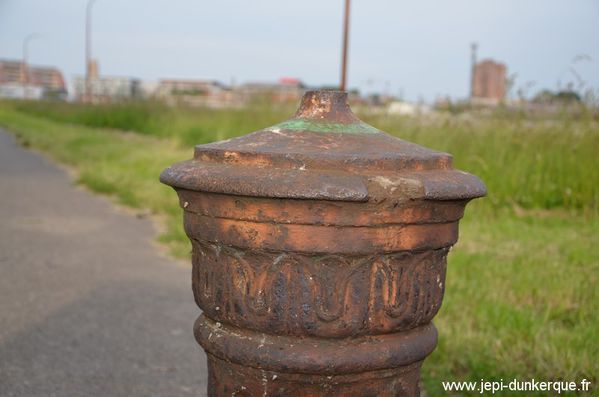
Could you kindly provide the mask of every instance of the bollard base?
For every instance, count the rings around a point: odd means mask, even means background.
[[[377,397],[418,396],[420,367],[424,358],[435,349],[437,338],[436,329],[431,323],[406,332],[338,339],[273,335],[235,327],[215,321],[202,314],[195,323],[194,331],[196,339],[208,354],[209,397],[239,396],[244,397],[313,397],[350,397]]]
[[[208,354],[208,369],[209,373],[208,396],[213,397],[346,397],[414,397],[420,395],[419,386],[420,369],[422,362],[418,362],[407,366],[395,369],[374,371],[364,373],[337,375],[325,375],[299,374],[269,371],[228,362]]]

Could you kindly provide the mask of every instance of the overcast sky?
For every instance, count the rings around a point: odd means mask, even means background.
[[[450,1],[352,0],[349,66],[349,86],[366,91],[385,91],[412,100],[433,100],[436,96],[466,97],[469,81],[470,42],[479,42],[479,58],[493,58],[507,64],[509,74],[516,74],[516,87],[530,86],[531,93],[542,88],[556,89],[558,85],[577,80],[575,72],[588,87],[599,87],[599,0],[454,0]],[[138,77],[148,81],[163,78],[186,78],[217,79],[223,82],[274,81],[281,77],[298,77],[309,85],[337,84],[339,73],[343,0],[97,0],[93,9],[93,54],[99,61],[101,74]],[[21,58],[23,38],[33,32],[41,35],[30,42],[30,63],[58,66],[68,79],[84,71],[84,20],[86,0],[0,0],[0,58]],[[572,61],[579,55],[588,55],[577,62]]]

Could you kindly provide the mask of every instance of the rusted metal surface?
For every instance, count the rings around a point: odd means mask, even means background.
[[[458,237],[458,224],[468,200],[485,195],[485,187],[475,176],[453,169],[450,155],[433,151],[392,137],[358,120],[348,107],[345,92],[307,92],[295,117],[278,125],[235,139],[196,147],[194,159],[165,169],[160,180],[176,188],[184,214],[185,230],[193,245],[192,283],[195,300],[203,312],[195,324],[195,337],[209,355],[209,396],[417,396],[421,362],[436,346],[436,331],[431,321],[441,306],[444,290],[447,253]]]

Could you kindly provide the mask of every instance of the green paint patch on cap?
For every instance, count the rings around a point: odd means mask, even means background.
[[[280,130],[303,131],[308,131],[328,133],[338,133],[361,134],[372,134],[380,132],[378,129],[368,124],[362,122],[358,122],[349,124],[333,123],[325,121],[320,122],[318,121],[297,118],[295,119],[288,120],[267,129],[269,130],[280,129]]]

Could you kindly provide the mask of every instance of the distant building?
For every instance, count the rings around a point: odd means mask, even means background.
[[[430,113],[431,109],[430,107],[423,104],[416,104],[408,102],[402,101],[391,101],[387,106],[387,114],[400,115],[411,116]]]
[[[496,104],[504,100],[506,95],[506,68],[505,64],[499,63],[492,60],[484,60],[475,64],[473,68],[471,99],[475,102],[486,104]]]
[[[97,60],[95,59],[90,59],[87,64],[87,76],[91,79],[97,79],[100,77],[99,72],[99,65]]]
[[[89,85],[89,101],[87,95],[86,80],[85,76],[76,76],[74,79],[74,87],[76,99],[80,101],[98,103],[102,103],[126,100],[134,99],[142,97],[141,83],[138,79],[127,77],[106,76],[90,78]]]
[[[265,100],[272,103],[298,102],[307,88],[298,78],[283,78],[276,82],[252,82],[233,87],[229,87],[217,81],[209,80],[164,79],[159,82],[153,96],[157,99],[162,100],[171,105],[180,104],[195,106],[222,107],[232,107],[241,106],[255,100]]]
[[[4,60],[0,60],[0,96],[6,97],[17,98],[38,99],[51,98],[66,99],[67,92],[64,78],[60,70],[54,67],[45,67],[26,65],[21,61]]]
[[[183,104],[193,106],[221,107],[234,105],[234,97],[230,89],[222,83],[212,80],[169,79],[164,79],[159,81],[158,85],[153,93],[156,99],[162,100],[172,105],[177,104]]]
[[[73,82],[76,101],[91,103],[105,103],[123,101],[137,99],[144,97],[144,93],[141,80],[135,78],[123,76],[100,76],[99,65],[97,59],[90,59],[86,66],[86,76],[75,76]]]
[[[236,94],[240,95],[244,102],[250,101],[254,99],[265,99],[277,103],[298,102],[307,89],[307,87],[300,79],[286,77],[281,79],[276,83],[253,82],[244,84],[237,88],[236,89]]]

